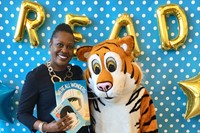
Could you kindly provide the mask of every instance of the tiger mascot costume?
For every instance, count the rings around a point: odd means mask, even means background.
[[[150,96],[147,90],[141,85],[142,77],[142,72],[138,65],[133,60],[132,52],[134,48],[134,38],[131,36],[127,36],[120,39],[107,40],[97,45],[93,46],[84,46],[77,49],[76,54],[79,60],[87,62],[88,66],[85,72],[85,78],[87,82],[88,88],[93,97],[92,99],[89,93],[90,101],[91,119],[93,129],[95,133],[157,133],[158,131],[156,118],[156,114],[154,109],[154,105]]]

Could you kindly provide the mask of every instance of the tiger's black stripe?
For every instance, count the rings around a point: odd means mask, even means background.
[[[144,127],[145,126],[151,125],[149,124],[154,120],[156,120],[156,115],[153,115],[149,121],[144,123]]]
[[[92,115],[91,115],[90,119],[92,124],[94,124],[95,126],[96,122],[96,121]]]
[[[98,51],[102,49],[103,48],[108,49],[110,51],[109,47],[104,46],[99,48],[95,51]]]
[[[155,120],[156,118],[155,114],[154,117],[153,115],[150,121],[145,123],[143,126],[147,126],[150,125],[151,121]],[[155,129],[155,130],[147,132],[144,133],[158,133],[158,129]],[[140,129],[140,123],[138,122],[136,122],[135,127],[137,127],[137,129]]]
[[[136,85],[139,81],[139,77],[140,78],[138,74],[136,81],[135,82]]]
[[[106,106],[100,99],[99,97],[98,100],[102,105]]]
[[[141,114],[143,115],[147,113],[149,109],[150,108],[146,108],[144,112]],[[149,106],[151,106],[151,104],[153,104],[152,98],[149,102]]]
[[[147,113],[149,109],[150,108],[146,108],[144,112],[141,114],[143,115]]]
[[[133,108],[131,109],[129,113],[135,112],[136,111],[140,109],[141,103],[142,98],[140,98],[135,104]]]
[[[115,43],[111,42],[105,42],[103,43],[102,44],[102,45],[107,44],[112,44],[116,46],[117,47],[119,46]]]
[[[133,93],[129,99],[128,104],[127,102],[126,106],[133,102],[138,96],[140,91],[145,87],[140,87],[138,90]]]
[[[95,110],[99,112],[100,114],[101,112],[99,108],[97,100],[92,100],[92,104]]]
[[[143,132],[146,133],[158,133],[158,129],[155,129],[155,130],[147,132]]]
[[[136,121],[135,128],[136,126],[138,130],[140,127],[139,123],[140,125],[139,120],[137,123]]]
[[[98,51],[103,48],[105,48],[109,50],[110,51],[111,51],[109,47],[105,46],[103,46],[96,50],[97,51]],[[116,46],[117,47],[119,47],[117,44],[108,42],[104,42],[106,43],[102,43],[102,45],[107,44],[112,44]]]
[[[135,104],[134,106],[129,113],[131,113],[137,111],[139,109],[140,109],[142,99],[145,97],[150,97],[148,96],[150,95],[146,94],[144,95],[139,99],[138,100]]]
[[[133,65],[131,65],[132,69],[132,72],[130,78],[132,79],[134,75],[134,69]]]
[[[125,60],[124,62],[125,65],[124,70],[124,74],[126,74],[127,70],[127,66]]]
[[[154,120],[156,120],[156,115],[152,116],[150,120],[147,122],[145,122],[143,126],[147,126],[151,124],[150,123]],[[144,133],[158,133],[158,129],[155,129],[155,130],[147,132]]]

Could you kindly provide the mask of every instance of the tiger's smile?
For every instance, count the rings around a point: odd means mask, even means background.
[[[113,97],[109,97],[107,93],[106,92],[107,97],[104,98],[109,100],[115,98]]]

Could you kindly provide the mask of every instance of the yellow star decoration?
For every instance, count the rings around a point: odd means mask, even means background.
[[[185,119],[188,119],[194,117],[198,115],[200,115],[200,74],[198,74],[198,75],[189,79],[184,81],[178,82],[179,86],[180,86],[187,97],[187,103],[185,115]]]

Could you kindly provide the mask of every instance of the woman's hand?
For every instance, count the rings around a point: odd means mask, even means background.
[[[73,121],[71,117],[68,116],[70,115],[66,115],[66,116],[62,118],[58,121],[53,121],[47,124],[47,123],[43,125],[43,130],[49,132],[56,132],[65,131],[69,130],[72,126]]]

